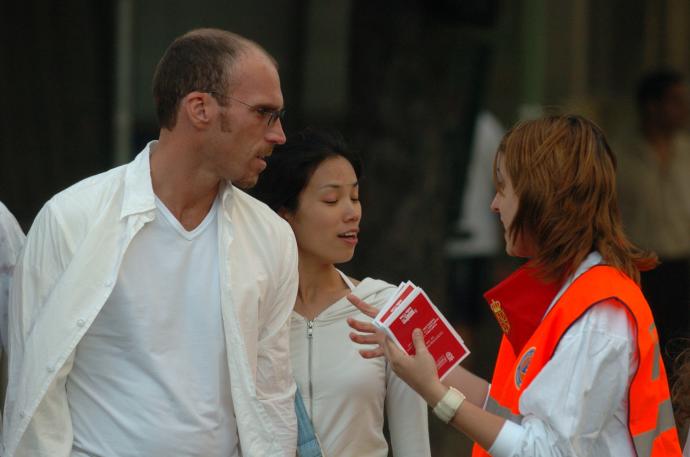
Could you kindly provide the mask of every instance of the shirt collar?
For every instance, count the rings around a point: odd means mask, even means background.
[[[124,218],[131,215],[155,210],[155,194],[152,187],[150,164],[150,155],[153,148],[158,142],[155,139],[147,144],[141,152],[126,167],[123,203],[120,218]],[[221,185],[219,190],[222,206],[226,213],[230,214],[234,200],[236,191],[233,185],[228,181],[224,181]]]
[[[564,293],[576,279],[591,268],[602,263],[603,260],[600,252],[594,251],[589,254],[572,275],[564,282],[559,291],[551,302],[544,315],[548,314],[555,304],[561,297]]]
[[[529,263],[522,266],[500,283],[484,294],[485,299],[516,354],[521,352],[524,346],[544,318],[567,289],[579,276],[602,261],[601,255],[597,252],[591,252],[571,276],[561,285],[555,282],[546,282],[541,279],[537,271]]]
[[[150,168],[150,155],[152,148],[157,142],[155,140],[148,143],[145,147],[135,158],[132,162],[126,165],[123,202],[121,214],[121,219],[131,215],[150,211],[155,209],[155,196],[152,186]]]
[[[235,194],[237,191],[233,185],[229,181],[225,181],[220,185],[219,193],[221,197],[221,201],[222,207],[226,213],[226,214],[230,214],[232,209],[234,200],[235,198]]]

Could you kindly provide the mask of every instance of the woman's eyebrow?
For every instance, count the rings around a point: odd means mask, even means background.
[[[342,187],[342,185],[340,184],[330,183],[322,185],[317,189],[321,190],[319,189],[329,188],[333,188],[337,189]],[[350,187],[358,187],[359,183],[360,182],[356,181],[350,185],[352,186]]]

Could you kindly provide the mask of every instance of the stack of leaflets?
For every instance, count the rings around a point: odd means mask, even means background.
[[[389,337],[403,350],[410,355],[415,355],[415,350],[412,337],[413,330],[417,328],[422,329],[425,344],[436,361],[438,375],[441,380],[468,355],[469,351],[461,338],[421,288],[409,281],[400,284],[397,290],[386,303],[374,319],[375,325],[385,330]]]

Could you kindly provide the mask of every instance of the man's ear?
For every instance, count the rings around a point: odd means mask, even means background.
[[[180,111],[188,118],[190,124],[197,128],[202,129],[206,128],[210,124],[215,109],[211,104],[210,98],[209,94],[194,91],[187,94],[181,101]]]

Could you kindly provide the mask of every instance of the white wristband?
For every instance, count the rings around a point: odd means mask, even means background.
[[[442,398],[433,409],[435,415],[446,424],[452,420],[461,405],[465,399],[466,396],[451,386]]]

